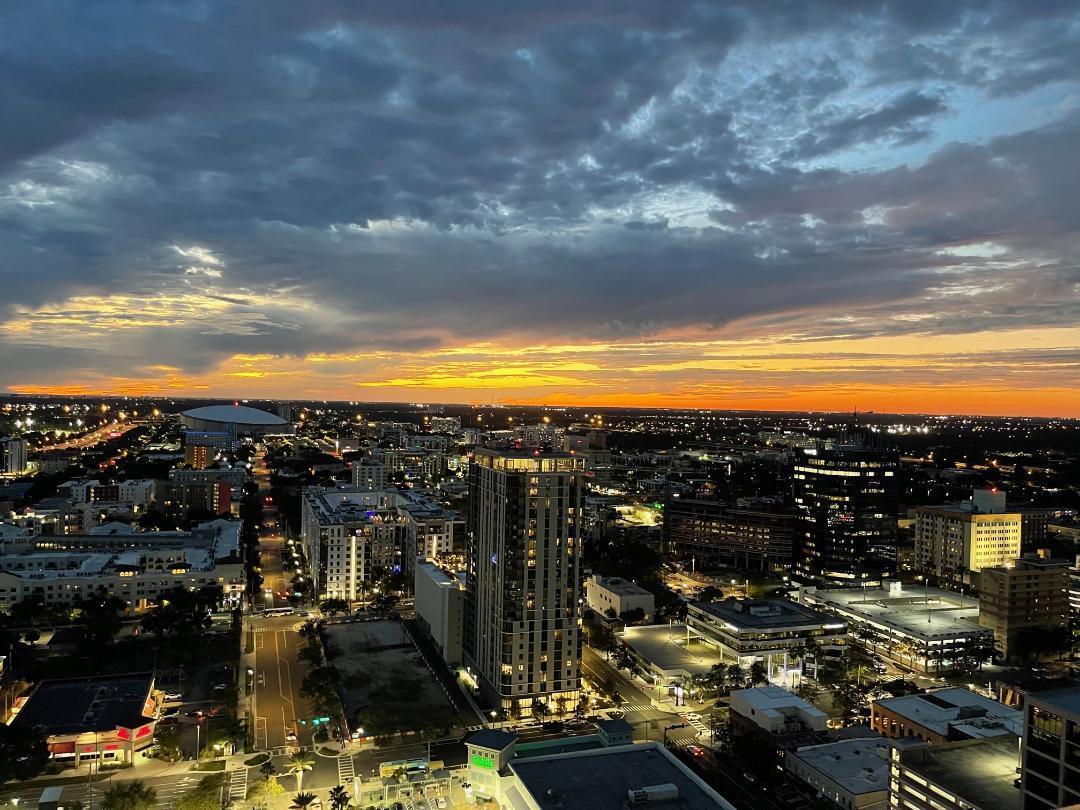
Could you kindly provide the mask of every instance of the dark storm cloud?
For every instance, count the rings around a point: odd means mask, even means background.
[[[594,0],[549,3],[281,2],[24,3],[7,12],[0,44],[0,322],[20,322],[0,335],[0,344],[50,343],[58,318],[34,312],[84,296],[77,315],[122,292],[129,307],[182,295],[185,324],[155,310],[116,362],[206,370],[230,353],[297,355],[358,349],[408,351],[500,336],[622,337],[830,307],[925,308],[957,261],[942,249],[990,241],[1009,251],[1011,264],[995,276],[1001,288],[1043,299],[1076,297],[1075,277],[1064,259],[1077,248],[1078,117],[1066,109],[1013,135],[985,138],[962,92],[1001,99],[1077,79],[1078,26],[1072,4],[1003,2],[634,3]],[[1000,290],[993,311],[1009,324],[1046,323],[1051,303],[1008,307]],[[971,115],[972,137],[930,145],[943,120]],[[926,143],[927,153],[910,166],[888,163],[888,149]],[[854,168],[851,153],[879,154],[876,168]],[[200,265],[197,250],[209,251],[217,264]]]

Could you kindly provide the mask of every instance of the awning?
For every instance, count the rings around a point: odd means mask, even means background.
[[[75,751],[75,742],[48,743],[49,752],[54,755],[59,754],[73,754]]]

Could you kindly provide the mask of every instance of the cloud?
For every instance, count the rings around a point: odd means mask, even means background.
[[[599,372],[532,366],[491,376],[482,368],[401,370],[414,358],[480,344],[513,353],[551,344],[638,347],[624,365],[655,366],[646,344],[657,339],[859,341],[876,336],[963,334],[992,324],[1004,334],[1076,323],[1080,214],[1074,200],[1080,170],[1076,15],[1068,3],[702,3],[593,0],[571,3],[140,3],[115,1],[90,4],[24,4],[7,16],[0,45],[0,375],[9,387],[42,386],[69,369],[62,347],[78,344],[86,379],[147,386],[132,370],[170,367],[174,388],[205,374],[266,387],[328,364],[352,388],[512,391],[546,396],[598,385]],[[236,356],[269,355],[257,368],[236,368]],[[33,351],[41,360],[33,366],[13,358]]]

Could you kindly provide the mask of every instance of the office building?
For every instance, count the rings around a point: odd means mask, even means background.
[[[694,602],[689,605],[686,621],[688,631],[718,651],[722,659],[748,668],[756,661],[765,664],[768,676],[790,684],[789,671],[801,670],[802,664],[798,651],[811,641],[824,654],[831,649],[840,650],[847,642],[847,621],[789,600],[776,598],[749,600],[729,598],[719,602]]]
[[[534,703],[576,705],[579,698],[581,642],[579,626],[581,591],[579,522],[585,461],[577,456],[559,452],[477,449],[469,469],[470,490],[469,611],[464,658],[477,676],[488,700],[510,713],[530,714]]]
[[[1018,746],[1016,737],[1004,736],[940,744],[893,748],[891,757],[889,807],[893,810],[1018,810],[1020,794],[1016,786],[1018,763]]]
[[[465,595],[464,586],[457,577],[442,570],[430,562],[418,561],[415,566],[414,604],[417,621],[432,641],[448,665],[455,666],[461,663],[464,631],[464,615]]]
[[[857,583],[878,581],[895,568],[897,528],[899,456],[897,452],[861,444],[846,444],[805,449],[793,466],[795,510],[795,573],[805,580],[826,580]]]
[[[1018,512],[1006,512],[1005,492],[993,490],[974,490],[972,499],[956,504],[932,507],[921,507],[916,510],[915,552],[917,570],[959,582],[972,583],[975,575],[984,568],[1007,565],[1021,555],[1022,529],[1022,515]]]
[[[664,504],[663,525],[664,554],[668,557],[686,562],[694,570],[712,570],[720,568],[761,571],[778,571],[791,564],[794,535],[794,516],[789,513],[766,509],[736,507],[722,502],[672,497]]]
[[[1070,688],[1028,695],[1024,711],[1023,759],[1022,770],[1023,810],[1043,810],[1080,805],[1080,684]]]
[[[876,700],[871,705],[871,728],[886,737],[895,738],[914,737],[933,744],[969,739],[1010,735],[1014,741],[1021,734],[1023,713],[982,695],[961,687],[949,687],[926,692]]]
[[[1047,644],[1037,631],[1065,632],[1069,625],[1069,561],[1043,558],[1032,554],[1018,559],[1006,566],[984,568],[980,573],[979,623],[994,632],[996,654],[1007,661],[1020,658]]]
[[[0,437],[0,474],[7,475],[20,475],[26,472],[28,467],[28,443],[26,439],[19,437]]]
[[[386,490],[389,484],[386,465],[371,458],[363,458],[352,462],[352,484],[358,490]]]
[[[618,577],[603,577],[594,574],[586,581],[586,599],[590,608],[603,616],[614,618],[623,618],[634,617],[634,619],[647,622],[651,620],[655,611],[655,599],[651,592],[631,581]]]
[[[921,673],[948,673],[967,659],[976,663],[990,659],[993,651],[993,632],[979,625],[979,600],[961,593],[923,586],[907,587],[897,581],[885,581],[881,587],[822,590],[812,586],[800,589],[797,600],[845,619],[851,628],[855,642],[874,654]]]

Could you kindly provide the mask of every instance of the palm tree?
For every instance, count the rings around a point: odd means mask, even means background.
[[[317,796],[313,793],[298,792],[294,797],[291,806],[291,810],[306,810],[317,801]]]
[[[350,803],[350,796],[346,788],[342,785],[337,785],[330,790],[329,795],[329,802],[333,810],[346,810]]]
[[[728,680],[732,687],[737,688],[741,688],[746,680],[747,674],[745,667],[738,663],[729,665],[727,673]]]
[[[260,765],[259,768],[261,774],[264,779],[268,779],[275,775],[275,767],[272,760],[268,759]]]
[[[307,749],[301,749],[292,756],[288,764],[289,772],[296,775],[298,795],[308,795],[301,793],[303,772],[313,770],[315,762],[314,758]]]

